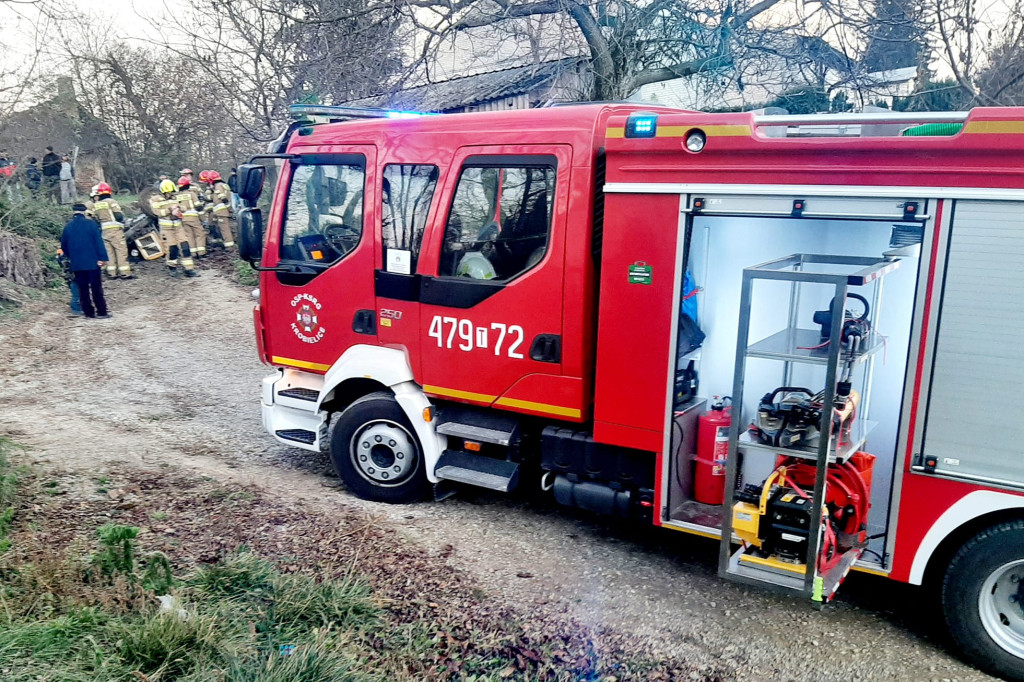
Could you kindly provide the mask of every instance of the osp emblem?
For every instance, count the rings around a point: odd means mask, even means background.
[[[295,296],[290,303],[295,313],[295,320],[291,324],[291,328],[298,338],[305,343],[318,343],[324,336],[327,330],[319,323],[319,313],[322,306],[313,295],[303,293]]]

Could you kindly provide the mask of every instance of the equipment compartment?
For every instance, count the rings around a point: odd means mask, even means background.
[[[865,267],[866,259],[885,264],[882,254],[894,246],[893,235],[910,222],[917,225],[929,219],[922,201],[913,221],[903,220],[901,204],[886,199],[892,218],[883,218],[875,208],[861,219],[847,210],[848,220],[795,216],[787,218],[756,215],[759,197],[734,198],[738,214],[709,215],[693,211],[694,197],[683,197],[686,238],[679,265],[679,309],[686,305],[686,294],[696,286],[696,324],[703,342],[699,350],[685,356],[687,349],[677,348],[673,378],[690,358],[694,359],[701,397],[732,393],[736,372],[743,269],[800,254],[823,254],[849,260],[841,269],[852,276]],[[840,452],[840,462],[861,450],[876,456],[867,533],[870,542],[860,562],[884,569],[889,503],[896,471],[896,444],[903,417],[904,384],[919,268],[918,249],[902,248],[898,267],[881,266],[885,278],[868,277],[864,283],[849,290],[863,295],[872,309],[867,317],[870,324],[856,350],[841,355],[854,386],[868,388]],[[828,345],[822,346],[822,322],[832,322],[822,311],[830,311],[834,287],[820,284],[803,285],[781,280],[759,280],[751,299],[743,400],[732,408],[742,446],[735,486],[762,483],[776,467],[774,453],[817,459],[818,437],[812,437],[788,450],[762,442],[748,430],[763,397],[778,387],[796,386],[818,391],[824,387],[829,360]],[[692,473],[697,453],[680,421],[678,405],[671,416],[663,523],[703,534],[720,534],[725,509],[693,501]],[[821,272],[835,266],[807,261],[798,266],[808,273]],[[806,198],[806,206],[817,205],[822,213],[836,215],[823,204],[838,200]],[[857,200],[842,200],[855,207]]]

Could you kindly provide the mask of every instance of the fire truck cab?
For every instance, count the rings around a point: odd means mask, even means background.
[[[254,319],[259,356],[275,369],[262,383],[264,428],[280,441],[312,451],[328,450],[340,478],[360,498],[402,503],[445,496],[468,484],[505,492],[538,485],[562,504],[630,517],[681,532],[719,538],[721,576],[827,603],[851,569],[939,588],[950,630],[965,653],[984,669],[1024,680],[1024,450],[1015,432],[1017,388],[1024,378],[1013,344],[1024,329],[1024,176],[1024,109],[976,109],[968,113],[797,117],[701,113],[612,103],[522,111],[433,116],[303,106],[273,152],[240,168],[242,255],[262,271]]]

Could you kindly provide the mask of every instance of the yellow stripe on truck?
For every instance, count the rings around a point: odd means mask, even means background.
[[[272,356],[271,361],[274,364],[279,364],[299,368],[325,372],[330,369],[330,365],[310,362],[276,356]]]
[[[496,396],[440,387],[429,385],[423,385],[424,392],[447,397],[457,398],[479,402],[491,403],[495,400]]]
[[[554,415],[564,417],[570,417],[579,418],[582,412],[578,409],[564,407],[504,397],[497,400],[496,405],[530,410]]]
[[[964,128],[962,132],[970,134],[1017,134],[1024,133],[1024,121],[969,121]]]

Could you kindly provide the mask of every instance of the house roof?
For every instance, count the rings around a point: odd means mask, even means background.
[[[41,158],[45,153],[45,147],[52,146],[57,153],[71,152],[77,146],[81,154],[101,151],[117,144],[119,140],[105,124],[82,107],[74,98],[73,90],[69,92],[62,89],[61,93],[49,100],[9,116],[0,122],[0,148],[16,159],[31,156]]]
[[[581,62],[580,58],[573,57],[563,59],[481,73],[414,87],[387,94],[364,98],[347,103],[355,106],[386,107],[396,109],[438,112],[449,111],[528,92],[550,84],[561,74],[576,69]]]

